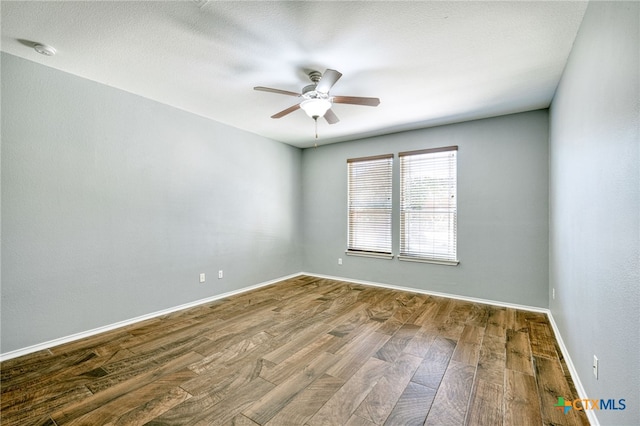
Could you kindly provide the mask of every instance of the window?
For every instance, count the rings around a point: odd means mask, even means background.
[[[392,178],[393,154],[380,156],[354,159],[347,160],[348,166],[348,241],[347,254],[355,254],[391,258],[392,244]]]
[[[399,260],[425,261],[453,265],[458,264],[457,257],[457,146],[399,153],[400,165],[400,247]]]

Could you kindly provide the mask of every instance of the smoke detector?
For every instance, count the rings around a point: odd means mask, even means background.
[[[36,44],[33,46],[35,51],[43,55],[48,56],[52,56],[56,54],[56,50],[54,47],[42,44]]]

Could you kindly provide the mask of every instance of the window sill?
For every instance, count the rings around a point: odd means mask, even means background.
[[[405,261],[423,263],[427,263],[443,265],[452,266],[456,266],[460,263],[459,260],[452,261],[444,260],[440,260],[421,258],[417,257],[405,256],[398,256],[398,260]]]
[[[378,253],[358,251],[346,250],[345,253],[350,256],[368,257],[372,258],[387,259],[393,259],[393,254]]]

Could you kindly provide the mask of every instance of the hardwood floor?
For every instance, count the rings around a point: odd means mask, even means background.
[[[566,414],[554,407],[560,396],[567,400],[578,398],[548,321],[544,314],[303,276],[263,288],[1,363],[1,425],[8,425],[369,425],[588,425],[585,413],[571,410]]]

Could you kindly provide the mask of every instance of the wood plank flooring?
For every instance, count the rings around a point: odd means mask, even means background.
[[[3,362],[1,368],[0,424],[5,425],[270,425],[517,425],[588,425],[585,413],[572,410],[565,414],[553,406],[561,396],[566,400],[578,398],[548,321],[543,314],[305,276],[301,276],[263,288]]]

